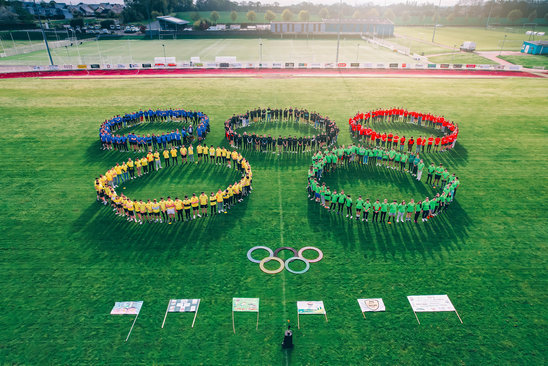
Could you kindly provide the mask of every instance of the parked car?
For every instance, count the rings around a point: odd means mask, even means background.
[[[472,52],[475,51],[476,47],[476,46],[475,42],[469,41],[465,41],[460,47],[460,51],[468,52]]]

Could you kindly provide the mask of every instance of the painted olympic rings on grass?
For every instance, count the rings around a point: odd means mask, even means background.
[[[269,254],[270,255],[266,258],[271,257],[275,256],[274,255],[273,251],[269,248],[265,246],[256,246],[252,248],[247,252],[247,257],[251,262],[256,263],[261,263],[261,260],[256,260],[252,258],[251,254],[256,250],[262,249],[267,251]]]
[[[272,256],[264,258],[260,261],[259,266],[262,271],[268,274],[276,274],[280,272],[285,268],[283,267],[287,268],[287,264],[285,264],[283,260],[277,257]],[[277,261],[280,265],[280,267],[274,270],[267,270],[264,266],[264,264],[272,260]]]
[[[302,274],[308,271],[310,267],[310,265],[309,261],[301,257],[291,257],[285,261],[285,269],[292,273],[297,274]],[[291,270],[289,267],[289,263],[294,262],[292,261],[299,260],[303,262],[306,266],[304,270],[298,271]]]
[[[254,263],[259,263],[259,266],[262,271],[269,274],[276,274],[282,271],[284,268],[288,271],[294,274],[302,274],[308,271],[310,267],[310,263],[316,263],[323,259],[323,252],[319,249],[315,247],[309,246],[304,247],[297,251],[295,248],[289,247],[280,247],[273,251],[269,247],[263,246],[255,246],[248,250],[247,255],[248,260]],[[302,261],[306,266],[305,270],[295,271],[289,268],[290,263],[297,260]],[[251,256],[254,251],[261,249],[266,250],[270,255],[260,260],[256,260]],[[284,262],[278,255],[283,250],[289,250],[295,255]],[[313,250],[318,253],[318,257],[314,259],[308,259],[303,257],[302,255],[305,250]],[[280,267],[274,270],[267,270],[264,265],[268,262],[273,260],[276,261],[280,264]]]
[[[277,257],[278,257],[279,252],[283,250],[288,250],[292,252],[293,252],[294,256],[299,256],[297,250],[293,248],[289,247],[279,247],[281,248],[277,248],[274,252],[274,256]]]
[[[307,260],[308,262],[312,263],[319,262],[323,257],[323,252],[319,249],[315,247],[309,246],[301,248],[298,252],[297,257],[303,258]],[[318,253],[318,257],[314,259],[309,259],[304,257],[302,253],[306,250],[313,250],[317,252]]]

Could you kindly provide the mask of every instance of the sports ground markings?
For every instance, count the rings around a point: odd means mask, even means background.
[[[278,186],[279,212],[280,212],[280,247],[284,247],[284,238],[283,231],[284,233],[283,215],[282,192],[281,185],[282,187],[281,178],[281,173],[279,167],[278,168],[277,180]],[[285,271],[282,271],[282,300],[283,306],[284,316],[285,318],[287,314],[286,303],[286,286]]]

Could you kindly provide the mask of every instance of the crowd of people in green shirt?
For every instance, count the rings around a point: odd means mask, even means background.
[[[386,222],[390,224],[411,221],[417,223],[419,218],[424,222],[446,210],[455,197],[459,184],[459,180],[457,176],[448,172],[442,164],[436,166],[433,162],[427,167],[418,153],[400,151],[380,147],[356,145],[345,145],[328,150],[319,151],[312,157],[313,161],[308,173],[308,184],[307,188],[309,198],[321,204],[326,209],[341,215],[345,213],[347,218],[368,222],[370,212],[372,222]],[[387,199],[372,201],[368,198],[363,199],[361,195],[353,199],[351,195],[342,191],[332,190],[321,181],[323,174],[334,171],[337,167],[350,165],[351,164],[382,167],[410,174],[421,182],[423,171],[427,172],[426,184],[441,190],[433,197],[426,197],[420,200],[400,201],[395,200],[391,202]]]

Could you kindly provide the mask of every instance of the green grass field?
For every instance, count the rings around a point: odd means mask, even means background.
[[[437,63],[466,64],[496,64],[496,62],[484,57],[471,53],[458,53],[456,54],[428,57],[429,62]]]
[[[518,55],[517,56],[511,55],[505,55],[500,56],[498,57],[512,63],[524,66],[524,67],[531,68],[537,66],[548,68],[548,56],[544,55],[527,55]]]
[[[336,40],[270,39],[189,39],[186,40],[125,40],[90,42],[86,42],[78,47],[74,47],[52,49],[52,56],[55,64],[104,63],[125,63],[154,62],[154,57],[163,57],[163,43],[168,57],[176,57],[178,61],[190,61],[191,57],[200,56],[202,61],[214,62],[216,56],[236,56],[239,62],[260,62],[260,45],[262,41],[262,61],[267,62],[335,62],[336,56]],[[347,40],[341,39],[339,59],[345,62],[398,62],[410,62],[410,58],[370,44],[361,40]],[[50,64],[45,50],[0,59],[0,65],[25,65]]]
[[[540,365],[546,363],[547,295],[546,151],[548,118],[545,79],[294,79],[200,79],[64,80],[21,79],[1,80],[0,94],[3,164],[0,182],[4,190],[0,268],[1,272],[0,364],[256,364],[333,365],[368,364],[509,364]],[[113,215],[112,210],[96,203],[92,179],[132,153],[103,152],[98,141],[98,125],[107,117],[141,108],[178,106],[205,111],[213,121],[207,144],[225,145],[223,123],[228,116],[258,106],[302,106],[334,118],[341,126],[340,144],[351,142],[346,122],[355,112],[394,106],[440,114],[458,122],[461,132],[455,151],[427,157],[442,162],[458,173],[462,185],[449,212],[423,225],[390,225],[355,223],[325,212],[306,198],[305,186],[310,154],[281,156],[246,152],[254,171],[253,194],[226,215],[190,223],[169,225],[133,225]],[[128,184],[126,191],[139,196],[154,196],[214,189],[233,179],[225,167],[201,166],[170,168]],[[246,252],[254,245],[303,247],[317,245],[326,255],[304,275],[267,275],[246,259]],[[421,195],[425,187],[382,170],[366,171],[347,169],[327,178],[345,190],[372,196],[407,197]],[[295,349],[286,357],[279,348],[288,318],[296,329],[296,304],[300,300],[324,300],[330,322],[319,316],[301,316],[301,330],[295,329]],[[454,313],[421,313],[419,326],[405,296],[420,294],[448,294],[463,320],[461,325]],[[169,298],[202,298],[194,330],[191,314],[169,314],[164,330],[160,328]],[[255,314],[239,313],[236,317],[236,336],[231,331],[231,297],[260,297],[260,326],[255,330]],[[144,300],[144,305],[129,341],[124,342],[134,317],[108,315],[115,301]],[[383,297],[388,311],[361,316],[356,298]]]
[[[484,28],[476,27],[439,27],[436,29],[435,40],[436,43],[446,46],[445,52],[450,52],[454,48],[458,49],[461,44],[465,41],[475,41],[477,51],[492,51],[501,49],[511,51],[520,51],[523,40],[528,40],[529,36],[525,34],[525,30],[518,32],[520,33],[506,32],[502,30],[488,30]],[[442,48],[431,43],[433,31],[433,27],[395,27],[395,33],[404,37],[409,37],[413,38],[411,45],[412,52],[430,54],[435,54],[444,52]],[[407,46],[410,42],[408,38],[398,41]],[[536,31],[546,31],[546,27],[537,27]],[[547,40],[548,36],[543,36],[538,40]],[[507,37],[503,44],[505,34]]]

